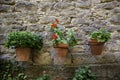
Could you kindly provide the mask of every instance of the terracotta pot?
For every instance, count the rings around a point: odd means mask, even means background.
[[[91,53],[95,55],[100,55],[102,52],[104,45],[105,42],[97,42],[97,40],[93,39],[91,40],[88,41],[88,42],[90,46],[91,50]]]
[[[16,48],[16,53],[18,61],[29,61],[30,59],[31,52],[31,48]]]
[[[55,51],[57,55],[57,56],[62,57],[66,57],[68,52],[68,49],[69,45],[67,44],[57,44],[55,45],[54,46]]]
[[[55,43],[54,48],[68,48],[70,46],[67,44],[56,44]]]

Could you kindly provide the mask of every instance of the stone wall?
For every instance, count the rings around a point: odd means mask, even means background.
[[[75,73],[76,69],[78,69],[78,68],[82,66],[80,65],[81,66],[62,65],[61,66],[57,65],[43,65],[39,66],[35,65],[30,65],[30,66],[26,68],[26,72],[27,72],[26,74],[30,76],[27,76],[31,79],[30,80],[38,78],[38,76],[40,76],[44,74],[42,73],[46,71],[46,75],[47,73],[51,78],[51,80],[53,80],[57,77],[63,78],[61,79],[64,80],[72,80],[73,77]],[[95,75],[97,78],[96,80],[119,80],[120,78],[119,73],[120,75],[120,64],[111,64],[113,65],[109,64],[96,64],[92,65],[89,65],[91,70]],[[32,74],[33,73],[35,74]]]
[[[70,55],[66,61],[65,59],[65,63],[69,64],[73,63],[77,64],[86,63],[95,63],[118,62],[120,59],[119,50],[120,52],[120,34],[119,36],[120,30],[120,4],[119,0],[73,0],[75,1],[67,0],[42,0],[4,0],[6,1],[2,0],[0,2],[0,35],[1,53],[14,53],[14,50],[6,50],[3,46],[7,33],[12,31],[23,30],[30,31],[41,34],[44,38],[44,47],[41,53],[37,59],[35,57],[35,62],[39,64],[51,64],[53,61],[52,57],[51,57],[53,52],[52,51],[51,45],[49,43],[50,35],[49,30],[50,32],[50,26],[51,24],[54,20],[56,18],[60,19],[60,24],[64,26],[65,26],[66,31],[68,29],[73,29],[77,31],[76,36],[78,40],[78,44],[73,48],[69,50],[72,56],[72,60]],[[106,43],[105,48],[103,55],[98,56],[94,56],[90,54],[89,47],[87,44],[87,40],[90,32],[98,29],[100,28],[102,27],[111,32],[112,36],[112,39],[108,42]]]
[[[6,36],[7,36],[8,32],[15,31],[21,31],[23,30],[41,34],[43,36],[44,40],[44,46],[42,50],[39,54],[35,55],[33,59],[35,64],[67,64],[71,65],[90,64],[96,64],[115,63],[119,63],[120,61],[120,0],[0,0],[0,54],[1,52],[3,58],[15,58],[15,50],[9,49],[4,48],[4,44]],[[49,45],[50,34],[49,32],[51,23],[55,21],[54,18],[58,18],[60,20],[60,24],[64,26],[65,30],[72,29],[73,29],[77,32],[76,35],[78,42],[78,43],[75,47],[71,48],[67,58],[65,59],[60,60],[54,56],[54,52],[50,44]],[[102,54],[103,55],[95,56],[90,53],[90,49],[87,42],[88,37],[90,32],[91,32],[100,28],[102,27],[111,32],[112,38],[110,41],[105,44],[105,48]]]

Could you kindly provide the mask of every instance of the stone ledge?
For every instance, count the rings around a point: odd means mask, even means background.
[[[43,71],[47,71],[45,72],[50,75],[52,79],[56,77],[57,76],[64,78],[62,79],[65,80],[72,80],[72,78],[75,72],[75,70],[81,66],[84,66],[82,65],[77,66],[71,65],[31,65],[33,64],[29,65],[29,67],[26,67],[25,71],[28,76],[29,74],[30,79],[31,79],[35,78],[34,79],[40,76],[41,76]],[[119,77],[120,71],[120,63],[114,63],[112,64],[93,64],[89,65],[91,69],[98,79],[96,80],[120,80],[120,75]]]
[[[118,53],[104,53],[100,55],[93,55],[90,53],[85,53],[87,54],[83,53],[73,53],[72,55],[73,59],[73,63],[74,65],[85,64],[99,64],[112,63],[119,62],[120,58],[119,60],[120,57],[120,54]],[[117,55],[117,56],[116,57],[116,55]]]

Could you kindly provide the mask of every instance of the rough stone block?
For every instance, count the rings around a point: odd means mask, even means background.
[[[10,6],[8,5],[0,5],[0,12],[8,12],[10,10]]]
[[[43,16],[45,17],[40,17],[40,23],[44,24],[51,23],[55,21],[55,17],[51,16]]]
[[[116,14],[118,15],[113,16],[110,20],[111,23],[120,25],[120,14]]]
[[[4,34],[6,29],[5,27],[0,26],[0,34]]]
[[[119,2],[120,2],[120,0],[116,0]]]
[[[70,48],[70,52],[75,53],[80,53],[84,52],[85,48],[84,45],[80,46],[78,45],[74,46],[76,47]]]
[[[14,19],[15,18],[10,18],[5,20],[4,19],[4,24],[7,26],[11,26],[18,25],[20,26],[24,23],[22,21]]]
[[[116,62],[117,59],[116,58],[114,54],[110,53],[104,53],[100,55],[95,55],[88,53],[74,53],[72,54],[73,60],[73,64],[77,65],[82,64],[98,64],[102,63],[103,64],[107,63]]]
[[[57,3],[52,7],[56,10],[63,9],[73,8],[74,7],[73,3],[65,2],[59,2]]]
[[[28,26],[21,26],[16,24],[14,25],[8,26],[11,27],[12,30],[21,31],[25,31],[27,27]]]
[[[0,53],[2,53],[4,58],[6,59],[8,59],[6,58],[11,59],[15,58],[16,55],[13,56],[15,57],[12,57],[15,52],[15,49],[7,49],[4,45],[3,43],[1,46],[0,44]],[[1,40],[0,39],[0,41],[1,41]],[[8,57],[9,57],[10,58],[8,58]]]
[[[43,26],[39,24],[34,24],[36,25],[31,25],[27,27],[27,30],[30,31],[40,32],[44,31],[44,26]]]
[[[0,34],[0,45],[3,45],[5,41],[6,36],[2,34]]]
[[[91,0],[80,0],[76,3],[76,7],[82,8],[86,8],[84,9],[89,8],[90,8],[92,3],[91,4]]]
[[[15,0],[0,0],[0,4],[8,4],[12,5],[15,4]]]
[[[101,0],[102,3],[106,2],[110,2],[114,0]]]
[[[33,59],[36,65],[37,64],[43,64],[44,65],[53,63],[52,62],[52,61],[50,53],[46,52],[47,53],[43,53],[35,55],[34,59]]]
[[[19,11],[23,12],[27,11],[36,12],[37,10],[37,5],[31,2],[23,1],[18,1],[17,3],[16,1],[15,7],[15,11]]]
[[[96,8],[100,9],[99,8],[110,10],[120,5],[118,2],[114,1],[113,2],[103,3],[96,6]]]
[[[72,26],[73,25],[80,24],[85,24],[86,23],[84,19],[78,18],[73,18],[71,21]]]
[[[0,59],[9,60],[15,60],[16,54],[1,54],[0,57]]]
[[[109,63],[116,62],[116,59],[114,54],[110,53],[106,53],[102,55],[100,62],[106,64],[104,63]]]
[[[44,65],[46,66],[42,65],[29,65],[29,67],[26,67],[25,70],[26,73],[30,79],[34,79],[42,75],[43,71],[47,73],[52,79],[53,80],[54,80],[55,77],[59,77],[64,78],[61,80],[72,80],[73,77],[75,73],[75,70],[84,65],[74,66],[68,65],[70,66],[62,65]],[[96,64],[94,65],[89,65],[91,70],[95,75],[97,78],[97,80],[118,80],[120,79],[119,75],[120,73],[120,69],[119,71],[120,67],[120,64],[99,64],[101,65]]]
[[[102,0],[92,0],[92,4],[99,4],[101,1]]]
[[[120,7],[117,7],[113,9],[113,12],[116,13],[120,13]]]
[[[8,13],[5,13],[5,14],[3,13],[3,14],[1,14],[1,17],[2,19],[10,19],[10,18],[14,18],[14,19],[18,17],[18,15],[20,15],[21,14],[13,13],[13,12],[10,12],[10,13],[8,12]],[[19,16],[19,17],[21,17]]]
[[[120,52],[116,52],[112,54],[115,56],[117,62],[120,63]]]
[[[32,16],[28,16],[26,20],[30,23],[37,23],[39,21],[39,17],[37,16],[30,15]]]
[[[91,64],[98,63],[97,59],[91,54],[86,53],[88,54],[82,53],[74,53],[72,54],[73,60],[73,64],[77,65],[82,64],[90,64],[93,63]]]

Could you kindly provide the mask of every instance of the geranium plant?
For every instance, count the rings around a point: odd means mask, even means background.
[[[110,38],[111,40],[111,36],[110,32],[107,31],[103,28],[101,28],[97,31],[93,31],[90,35],[90,39],[95,39],[99,42],[107,42]]]
[[[64,31],[60,28],[59,24],[59,20],[57,19],[56,18],[54,24],[53,22],[51,26],[52,36],[51,34],[52,42],[53,45],[64,43],[62,44],[70,44],[68,45],[72,47],[75,46],[77,43],[77,41],[74,35],[75,33],[73,29],[66,31]]]

